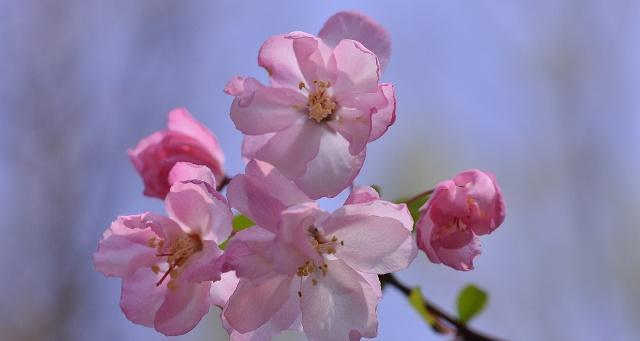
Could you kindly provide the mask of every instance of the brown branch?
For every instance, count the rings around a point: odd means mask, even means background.
[[[443,311],[443,310],[429,302],[423,298],[425,308],[440,322],[445,322],[456,332],[457,336],[466,341],[499,341],[500,339],[482,334],[471,329],[463,323],[459,321],[454,317]],[[392,274],[379,275],[383,290],[386,285],[391,285],[408,297],[412,291],[410,287],[402,283]]]

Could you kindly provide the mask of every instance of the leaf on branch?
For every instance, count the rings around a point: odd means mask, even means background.
[[[253,221],[244,215],[240,214],[233,217],[232,223],[233,231],[230,237],[218,246],[221,250],[225,250],[227,245],[235,233],[242,231],[255,225]]]
[[[244,215],[240,214],[235,216],[234,217],[232,223],[234,232],[238,232],[241,231],[255,225],[255,223],[250,219]]]
[[[480,313],[486,306],[488,299],[488,294],[483,290],[473,285],[468,285],[459,293],[457,304],[458,317],[461,323],[466,323]]]
[[[419,314],[423,319],[432,329],[438,333],[446,333],[448,332],[447,328],[442,325],[438,320],[426,307],[420,287],[416,287],[412,289],[408,298],[411,305]]]

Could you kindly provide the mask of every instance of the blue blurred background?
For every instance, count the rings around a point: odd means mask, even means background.
[[[66,0],[54,1],[0,0],[0,317],[0,340],[164,340],[163,335],[128,322],[118,308],[120,280],[105,278],[93,269],[91,257],[102,232],[117,215],[164,210],[160,201],[142,197],[142,183],[124,153],[141,138],[165,126],[168,110],[183,105],[216,133],[226,154],[229,175],[243,170],[239,152],[241,136],[227,116],[231,98],[221,92],[227,80],[235,74],[265,76],[257,64],[257,50],[268,36],[300,29],[315,34],[330,15],[342,9],[357,9],[373,17],[391,32],[394,52],[383,80],[396,84],[399,102],[397,122],[384,137],[371,145],[358,183],[381,185],[386,199],[419,192],[464,169],[474,167],[495,172],[507,199],[507,222],[493,235],[483,238],[484,253],[476,262],[476,270],[466,274],[428,263],[423,253],[400,277],[409,284],[421,285],[426,296],[452,312],[458,289],[471,282],[491,292],[489,307],[472,325],[478,329],[509,340],[635,340],[640,332],[640,263],[639,194],[640,98],[640,3],[632,0],[552,0],[520,2],[488,1],[268,1],[112,1]],[[421,321],[397,292],[389,290],[379,308],[379,340],[442,340]],[[215,308],[194,331],[178,340],[225,340],[217,317],[219,310]],[[291,333],[280,340],[296,340],[300,337]]]

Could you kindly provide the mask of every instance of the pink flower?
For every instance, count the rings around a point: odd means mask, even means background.
[[[240,281],[224,308],[223,315],[230,327],[238,333],[248,333],[266,327],[272,334],[287,329],[296,329],[297,321],[301,321],[303,331],[310,340],[356,340],[362,337],[374,337],[377,333],[376,307],[381,295],[380,284],[377,275],[397,271],[406,267],[415,258],[417,250],[411,234],[413,222],[405,205],[397,205],[381,200],[371,188],[356,188],[343,207],[330,214],[321,210],[313,201],[291,206],[279,205],[298,194],[292,182],[277,174],[278,170],[262,162],[253,161],[246,167],[254,169],[241,177],[236,178],[229,184],[230,201],[234,207],[248,207],[247,198],[255,198],[255,192],[262,192],[258,201],[253,202],[249,212],[243,212],[253,217],[258,225],[237,234],[230,242],[225,253],[227,267],[234,270]],[[284,206],[275,225],[273,217],[262,212]],[[248,183],[259,183],[267,177],[272,183],[267,187],[260,188],[247,186]]]
[[[119,217],[103,235],[94,258],[95,267],[105,275],[122,278],[121,307],[127,318],[135,323],[151,327],[166,335],[181,335],[192,329],[208,311],[211,281],[220,280],[221,268],[217,261],[223,252],[217,247],[230,235],[232,214],[225,199],[214,190],[216,182],[207,182],[214,177],[206,166],[178,163],[171,172],[173,183],[165,201],[169,217],[149,213]],[[193,179],[194,174],[204,175]]]
[[[330,42],[335,43],[330,46],[322,39],[303,32],[294,32],[269,38],[261,47],[259,55],[259,65],[266,69],[270,77],[270,86],[265,86],[255,79],[238,77],[231,79],[225,88],[225,92],[235,97],[231,109],[231,117],[237,127],[245,136],[242,153],[246,159],[258,159],[268,162],[277,168],[309,196],[314,199],[326,196],[334,196],[350,185],[361,169],[366,153],[366,144],[380,137],[395,120],[395,92],[392,85],[380,82],[380,64],[377,56],[358,41],[349,39],[336,40],[341,33],[336,29],[331,29],[335,24],[327,23],[323,31]]]
[[[491,233],[503,222],[505,215],[505,205],[501,191],[493,175],[472,168],[457,175],[451,180],[444,181],[437,185],[434,192],[429,200],[421,209],[421,216],[416,225],[418,245],[427,255],[430,260],[435,263],[442,263],[457,270],[467,271],[473,269],[473,259],[482,252],[478,236]]]
[[[224,156],[215,136],[204,126],[192,117],[186,109],[179,108],[169,112],[168,129],[156,132],[140,141],[135,149],[128,151],[129,156],[138,173],[142,176],[145,186],[144,194],[153,197],[164,198],[169,191],[168,173],[177,162],[188,162],[209,167],[218,182],[222,181],[224,174],[223,166],[224,162]]]

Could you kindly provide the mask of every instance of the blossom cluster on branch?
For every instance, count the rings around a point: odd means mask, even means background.
[[[478,170],[467,170],[408,201],[396,203],[383,200],[374,188],[353,184],[365,160],[367,144],[382,137],[396,119],[396,96],[394,86],[379,80],[392,52],[389,34],[370,18],[355,12],[339,12],[328,20],[317,36],[300,31],[270,37],[260,48],[258,62],[269,74],[268,86],[251,77],[233,77],[223,90],[234,98],[229,113],[237,129],[244,134],[242,156],[247,162],[245,172],[230,178],[224,174],[224,156],[214,134],[182,108],[169,112],[168,128],[144,138],[128,155],[145,184],[144,195],[164,200],[167,215],[148,213],[118,217],[104,233],[94,256],[95,267],[105,275],[122,278],[121,308],[129,321],[154,328],[165,335],[180,335],[192,330],[213,305],[222,308],[221,319],[232,340],[267,340],[285,330],[301,331],[311,340],[356,340],[377,336],[377,306],[382,297],[380,276],[408,268],[421,248],[431,261],[464,271],[473,269],[473,258],[480,254],[479,236],[493,232],[504,220],[505,208],[500,189],[492,175]],[[315,200],[336,195],[349,188],[351,192],[343,205],[331,213],[321,209]],[[419,219],[415,220],[406,204],[418,199],[429,200],[419,209]],[[245,229],[234,228],[234,211],[253,226]]]

